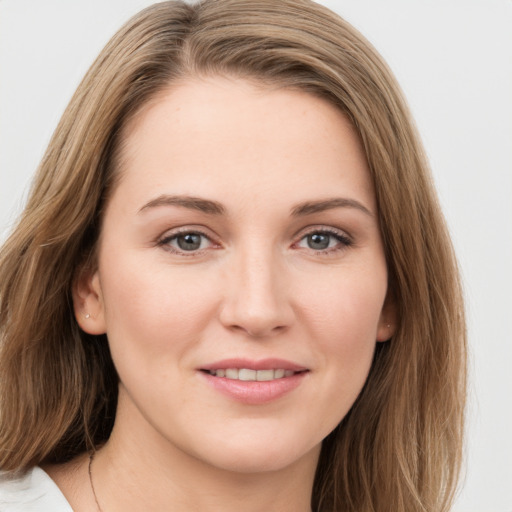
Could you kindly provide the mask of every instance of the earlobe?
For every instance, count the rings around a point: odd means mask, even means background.
[[[82,271],[75,280],[72,292],[75,317],[82,330],[90,334],[98,335],[106,333],[106,326],[102,291],[100,279],[98,270],[93,273]]]
[[[385,342],[390,340],[393,336],[395,332],[395,326],[390,323],[386,323],[388,324],[380,325],[379,327],[377,335],[377,342]]]
[[[385,342],[390,340],[396,332],[397,324],[396,302],[389,292],[385,300],[381,313],[376,338],[377,342]]]

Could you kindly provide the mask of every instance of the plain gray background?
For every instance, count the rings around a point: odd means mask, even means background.
[[[451,230],[463,273],[466,293],[471,353],[471,393],[468,411],[466,477],[454,510],[458,512],[512,512],[512,342],[508,325],[512,315],[512,0],[326,0],[321,2],[339,13],[359,29],[380,51],[396,74],[410,103],[430,159],[441,200]],[[152,1],[140,0],[0,0],[0,240],[4,238],[24,202],[28,184],[62,112],[87,68],[109,38],[127,18]]]

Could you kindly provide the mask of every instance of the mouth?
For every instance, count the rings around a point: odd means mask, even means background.
[[[248,382],[254,381],[261,382],[266,382],[291,377],[297,374],[306,372],[308,370],[301,370],[297,371],[280,368],[272,369],[265,369],[255,370],[247,368],[220,368],[218,369],[201,370],[212,376],[217,377]]]
[[[291,393],[305,381],[305,377],[310,373],[310,369],[283,359],[248,360],[244,359],[229,359],[210,364],[199,368],[199,374],[203,375],[206,381],[215,390],[232,400],[249,405],[261,405],[271,402]]]

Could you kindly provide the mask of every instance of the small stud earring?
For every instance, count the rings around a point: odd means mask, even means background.
[[[90,314],[87,313],[85,316],[86,319],[89,319],[90,318]]]

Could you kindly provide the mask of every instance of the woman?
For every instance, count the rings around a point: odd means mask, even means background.
[[[191,510],[448,511],[460,464],[465,377],[464,315],[455,259],[417,135],[397,85],[375,50],[349,25],[328,10],[305,0],[216,0],[193,5],[166,1],[144,10],[116,34],[89,71],[62,118],[38,172],[23,217],[0,253],[1,386],[0,459],[4,472],[0,502],[4,510],[38,499],[39,510]]]

